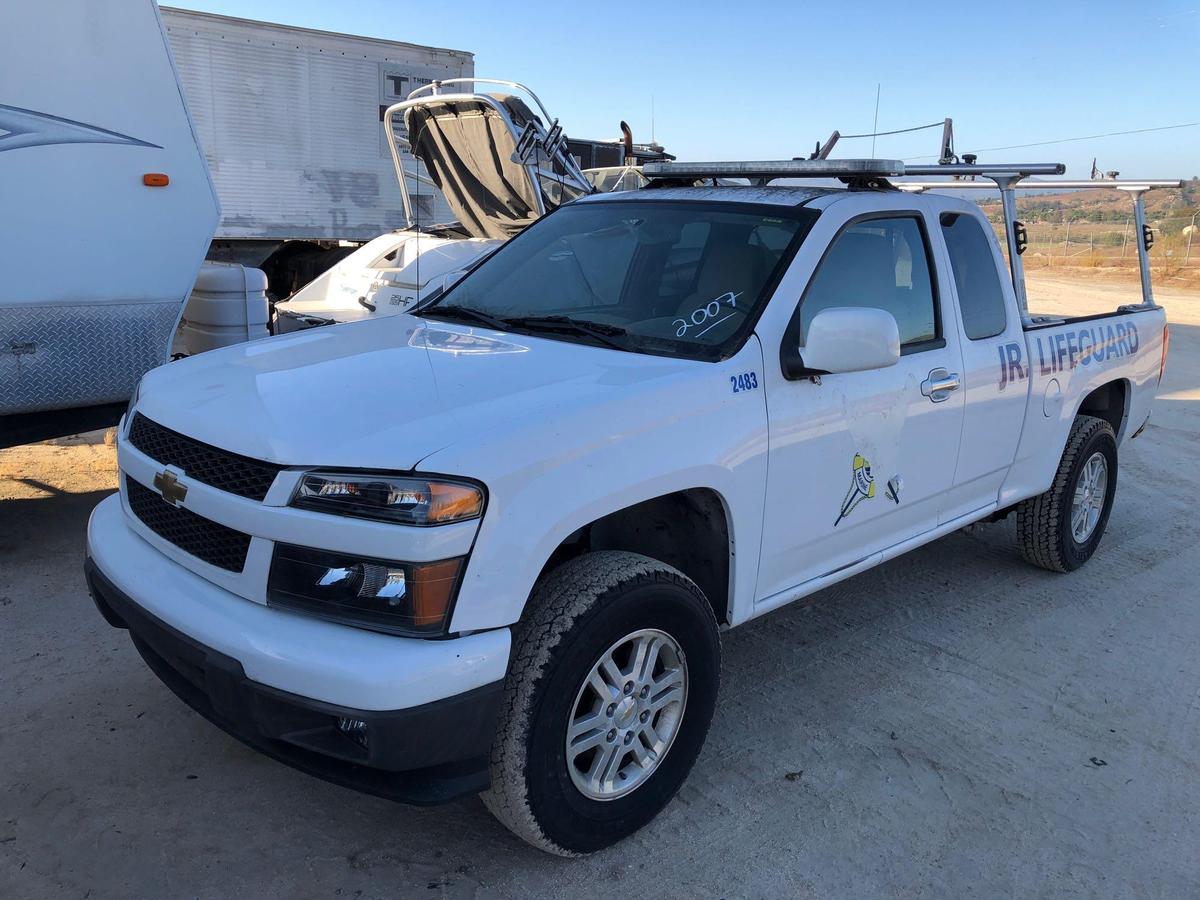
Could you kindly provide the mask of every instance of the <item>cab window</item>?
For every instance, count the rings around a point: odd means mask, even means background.
[[[939,337],[938,321],[929,256],[921,224],[915,217],[891,217],[857,222],[842,230],[826,253],[804,296],[801,306],[801,334],[806,336],[809,323],[819,311],[836,307],[873,307],[889,312],[896,318],[902,348],[913,350]]]
[[[1004,332],[1007,324],[1005,299],[990,241],[981,224],[974,216],[962,214],[944,214],[940,221],[950,260],[965,333],[970,340],[978,340],[994,337]]]

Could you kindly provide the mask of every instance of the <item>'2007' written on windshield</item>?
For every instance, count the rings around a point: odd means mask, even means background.
[[[736,309],[736,301],[742,292],[735,293],[730,291],[716,298],[705,305],[696,309],[686,318],[676,318],[672,324],[676,327],[676,337],[681,338],[687,336],[690,330],[697,327],[704,326],[702,330],[695,333],[696,338],[701,336],[710,330],[733,316],[735,312],[724,312],[723,305],[728,309]]]

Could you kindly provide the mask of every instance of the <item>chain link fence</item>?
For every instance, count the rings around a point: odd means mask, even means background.
[[[1137,230],[1132,215],[1118,216],[1079,213],[1064,216],[1062,220],[1026,222],[1028,247],[1022,257],[1026,268],[1083,267],[1127,268],[1134,272],[1138,269]],[[1200,273],[1200,212],[1189,216],[1146,219],[1155,240],[1149,254],[1152,271],[1163,274]],[[1006,246],[1002,221],[989,215],[1002,247]]]

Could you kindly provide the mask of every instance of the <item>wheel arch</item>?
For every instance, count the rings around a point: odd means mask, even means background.
[[[1130,399],[1132,392],[1128,378],[1118,378],[1098,386],[1085,395],[1076,411],[1076,416],[1087,415],[1102,419],[1108,422],[1112,428],[1118,444],[1120,444],[1123,436],[1123,430],[1128,420]]]
[[[732,520],[726,499],[715,488],[696,487],[673,491],[616,509],[577,528],[560,541],[543,565],[534,585],[564,562],[588,552],[603,550],[622,550],[641,554],[677,568],[696,583],[709,601],[718,623],[729,624],[732,605],[734,558]]]

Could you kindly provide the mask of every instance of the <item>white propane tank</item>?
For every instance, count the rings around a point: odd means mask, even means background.
[[[190,355],[251,340],[268,337],[269,304],[266,296],[267,280],[265,273],[258,269],[230,263],[206,262],[202,266],[185,308],[180,330],[180,342],[184,351]]]

